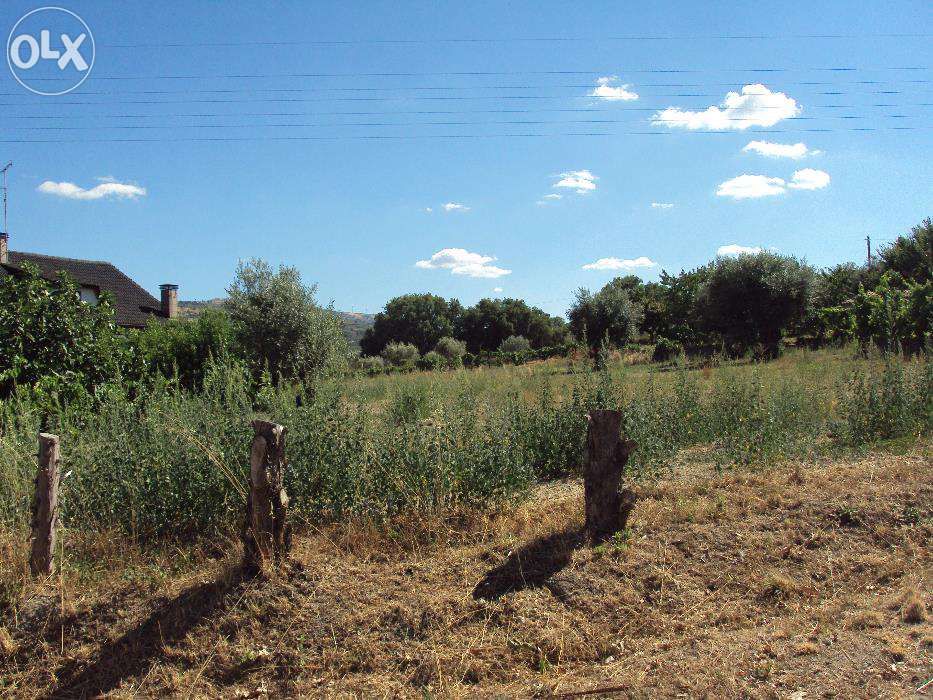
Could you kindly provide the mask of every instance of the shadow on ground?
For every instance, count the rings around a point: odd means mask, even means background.
[[[95,660],[88,665],[82,661],[70,661],[58,670],[58,685],[47,698],[98,697],[118,688],[124,680],[144,673],[164,653],[163,648],[181,639],[193,628],[225,611],[230,594],[243,590],[251,579],[238,568],[212,581],[193,586],[156,608],[149,617],[117,639],[102,646]]]
[[[476,586],[472,594],[474,599],[495,600],[508,593],[519,591],[524,589],[545,586],[550,578],[565,568],[570,562],[574,550],[582,546],[587,541],[583,528],[576,527],[539,538],[511,553],[502,564],[490,570]]]

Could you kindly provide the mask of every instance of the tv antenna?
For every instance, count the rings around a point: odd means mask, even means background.
[[[2,195],[2,213],[3,217],[2,222],[2,229],[0,229],[0,236],[8,237],[7,204],[8,197],[7,176],[8,171],[14,164],[10,162],[0,170],[0,176],[2,176],[2,180],[0,180],[0,195]]]

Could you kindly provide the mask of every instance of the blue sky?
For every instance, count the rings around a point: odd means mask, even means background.
[[[817,266],[864,258],[866,233],[882,244],[933,212],[933,4],[921,1],[853,4],[849,2],[721,3],[302,3],[66,3],[91,28],[97,48],[93,70],[81,87],[62,97],[37,97],[20,86],[0,63],[0,161],[11,161],[9,225],[13,250],[110,260],[154,293],[161,282],[176,282],[184,299],[222,296],[239,259],[255,256],[295,265],[338,309],[374,312],[401,292],[426,291],[472,303],[485,296],[518,296],[553,313],[564,313],[577,286],[599,287],[615,275],[635,272],[646,279],[706,262],[723,246],[772,248],[804,257]],[[9,0],[0,7],[0,27],[5,38],[33,4]]]

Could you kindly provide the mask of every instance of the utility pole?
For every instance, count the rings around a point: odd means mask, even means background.
[[[0,228],[0,236],[4,237],[8,237],[9,234],[7,216],[7,205],[8,193],[7,182],[7,172],[14,165],[10,162],[0,170],[0,176],[2,176],[2,180],[0,180],[0,193],[2,193],[2,213],[3,217],[2,222],[2,228]]]
[[[867,254],[867,261],[869,267],[872,261],[871,248],[870,240],[870,236],[866,236]]]

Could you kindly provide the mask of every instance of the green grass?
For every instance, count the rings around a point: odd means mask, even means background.
[[[522,496],[536,481],[576,473],[582,458],[588,409],[611,406],[624,411],[626,436],[639,443],[629,465],[634,475],[647,478],[664,471],[683,449],[709,445],[719,468],[755,466],[822,451],[856,448],[880,440],[910,440],[930,431],[933,372],[928,361],[858,356],[850,350],[809,352],[800,349],[768,364],[732,364],[696,369],[615,363],[604,373],[585,372],[563,359],[522,366],[357,378],[310,388],[287,387],[254,391],[245,373],[237,367],[217,366],[208,371],[204,390],[194,393],[160,382],[144,395],[132,398],[115,389],[101,396],[95,408],[65,408],[46,420],[40,407],[15,399],[0,406],[0,521],[21,526],[27,519],[35,466],[36,433],[43,427],[62,436],[63,472],[62,513],[71,528],[118,527],[142,540],[235,530],[243,513],[252,417],[265,416],[288,427],[287,487],[297,519],[316,522],[359,516],[380,522],[406,511],[436,512],[455,507],[482,507]]]

